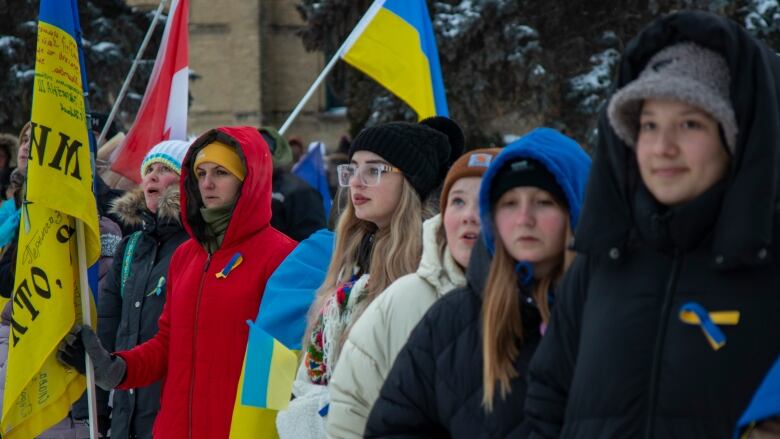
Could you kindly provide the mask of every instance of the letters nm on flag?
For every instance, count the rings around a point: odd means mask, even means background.
[[[371,77],[408,104],[417,113],[419,120],[435,115],[448,116],[448,109],[440,64],[433,30],[427,8],[424,0],[376,0],[350,36],[342,55],[344,60]]]
[[[85,380],[77,372],[62,365],[54,358],[58,343],[81,315],[79,277],[75,230],[75,219],[84,222],[87,264],[97,261],[100,250],[96,204],[92,190],[93,181],[83,93],[83,73],[79,46],[80,34],[76,0],[42,0],[40,6],[33,101],[31,143],[28,171],[26,200],[20,225],[6,381],[1,426],[4,439],[31,438],[66,416],[70,406],[85,390]]]

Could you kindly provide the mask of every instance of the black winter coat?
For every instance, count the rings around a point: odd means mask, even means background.
[[[95,178],[97,207],[99,215],[108,217],[120,227],[122,232],[122,236],[128,236],[133,232],[141,229],[141,223],[126,224],[122,222],[121,216],[112,210],[111,207],[115,201],[127,192],[119,189],[114,189],[107,185],[100,175],[96,174]]]
[[[271,226],[293,239],[299,242],[307,238],[316,231],[327,226],[322,198],[317,190],[295,175],[281,168],[275,168],[273,172],[272,187],[272,211]]]
[[[142,221],[143,229],[134,250],[123,295],[121,291],[122,266],[130,236],[124,237],[116,252],[114,262],[98,304],[98,334],[104,347],[111,352],[128,350],[151,339],[158,331],[157,323],[165,302],[165,286],[162,282],[167,278],[170,259],[177,247],[189,238],[179,222],[179,199],[178,188],[172,187],[162,195],[157,215],[153,217],[145,208],[143,193],[139,191],[130,192],[116,201],[113,209],[125,224],[132,226]],[[115,390],[113,402],[111,429],[112,437],[124,437],[151,438],[154,421],[160,405],[161,382],[146,387],[129,390]]]
[[[511,391],[503,401],[498,390],[492,413],[487,415],[482,405],[483,391],[481,325],[482,292],[486,283],[491,259],[483,241],[479,240],[474,248],[466,275],[468,284],[447,294],[432,306],[411,334],[407,343],[400,352],[382,387],[380,395],[370,414],[365,433],[366,438],[399,438],[414,437],[479,439],[484,438],[527,437],[527,428],[523,421],[522,407],[525,397],[528,364],[539,342],[541,318],[536,306],[522,306],[524,341],[514,365],[519,376],[511,381]]]
[[[780,64],[778,57],[732,22],[710,14],[687,12],[659,19],[627,46],[620,72],[619,87],[634,78],[653,54],[675,41],[691,40],[723,54],[731,70],[731,98],[739,126],[737,148],[728,176],[693,201],[668,209],[655,201],[639,178],[634,151],[618,140],[602,111],[596,157],[576,238],[578,256],[559,289],[550,325],[531,365],[525,410],[535,438],[731,438],[738,418],[780,350],[780,217],[778,213],[780,165]],[[700,326],[682,321],[681,308],[694,302],[708,311],[739,311],[738,324],[718,324],[727,341],[720,349],[713,349]]]

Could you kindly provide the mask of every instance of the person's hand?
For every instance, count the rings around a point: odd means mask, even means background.
[[[125,361],[120,357],[113,355],[104,348],[91,327],[87,326],[76,325],[64,338],[58,349],[57,357],[60,362],[75,369],[81,374],[85,374],[85,354],[89,355],[94,366],[95,376],[95,384],[106,390],[111,390],[124,380],[126,369]]]
[[[86,351],[80,336],[81,326],[76,324],[72,329],[63,339],[58,347],[57,358],[60,362],[69,367],[73,368],[83,375],[86,375],[85,359]]]
[[[771,418],[760,423],[753,429],[747,439],[776,439],[780,438],[780,416]]]

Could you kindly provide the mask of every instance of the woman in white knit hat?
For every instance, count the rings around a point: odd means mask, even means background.
[[[140,171],[142,179],[140,187],[127,193],[113,202],[112,212],[127,226],[142,228],[122,240],[115,254],[114,264],[100,296],[98,312],[98,332],[102,343],[110,352],[127,350],[152,338],[157,332],[157,323],[165,302],[165,285],[170,258],[178,246],[189,237],[180,223],[179,186],[182,161],[189,146],[187,141],[169,140],[157,144],[145,156]],[[115,390],[111,420],[111,437],[151,438],[155,417],[159,409],[161,384],[157,382],[149,386],[132,390]]]

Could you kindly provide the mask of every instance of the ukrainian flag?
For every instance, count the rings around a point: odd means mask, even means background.
[[[276,410],[282,410],[286,408],[290,400],[291,390],[288,383],[292,383],[294,379],[297,365],[297,357],[295,353],[287,348],[252,321],[248,321],[250,328],[246,357],[251,358],[264,358],[268,361],[251,361],[246,363],[241,402],[245,405]]]
[[[82,293],[80,273],[77,263],[81,256],[90,264],[97,262],[100,254],[100,240],[96,202],[93,192],[93,170],[86,116],[85,93],[87,89],[76,0],[42,0],[40,4],[31,121],[31,143],[25,199],[19,231],[13,302],[13,323],[10,334],[0,435],[5,439],[32,438],[67,416],[71,404],[85,391],[85,379],[73,369],[64,366],[56,360],[57,346],[76,321],[82,321],[80,302]],[[78,220],[84,225],[85,254],[80,256],[77,247]]]
[[[376,0],[349,36],[341,56],[344,60],[371,77],[408,104],[417,114],[420,120],[434,115],[449,116],[445,92],[435,39],[429,14],[424,0]]]
[[[301,349],[301,341],[305,332],[307,312],[315,297],[316,291],[324,280],[333,249],[334,237],[332,232],[323,229],[316,232],[297,246],[278,267],[268,280],[257,317],[254,322],[248,321],[250,328],[244,363],[237,390],[230,435],[230,439],[277,439],[275,420],[277,411],[287,409],[298,364],[297,352]]]
[[[275,425],[276,411],[286,409],[291,397],[291,386],[295,376],[297,364],[297,354],[287,348],[250,320],[246,322],[250,327],[249,335],[243,368],[239,380],[231,425],[230,439],[278,439]]]

